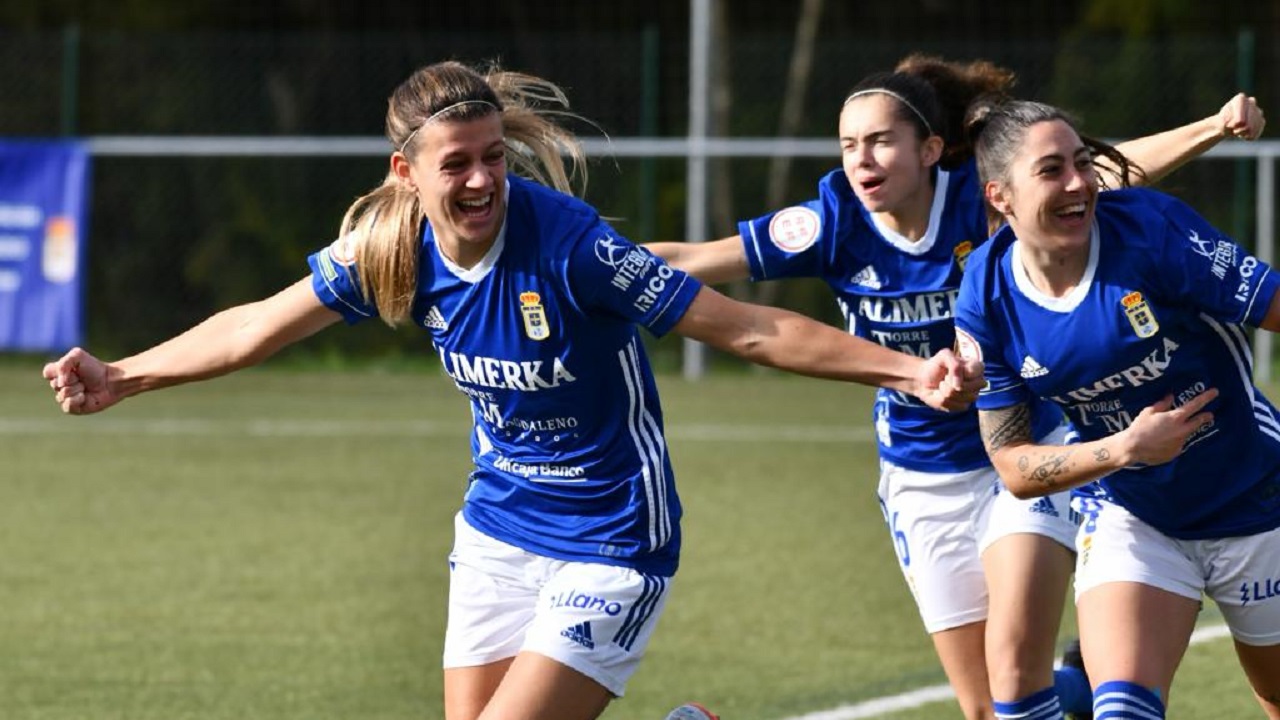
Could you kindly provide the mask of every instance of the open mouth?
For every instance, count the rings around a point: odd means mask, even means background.
[[[491,211],[494,198],[494,193],[490,193],[480,198],[459,200],[456,205],[463,215],[469,218],[483,218]]]
[[[1087,203],[1080,202],[1062,207],[1055,211],[1055,215],[1062,219],[1073,221],[1083,220],[1087,209]]]
[[[884,178],[869,178],[865,179],[859,180],[858,184],[864,193],[873,193],[884,184],[885,180]]]

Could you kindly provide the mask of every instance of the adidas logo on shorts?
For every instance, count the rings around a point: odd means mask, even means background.
[[[1041,497],[1031,506],[1030,511],[1035,513],[1039,513],[1049,515],[1053,517],[1060,517],[1060,514],[1055,507],[1050,499],[1046,497]]]
[[[594,649],[595,646],[589,621],[568,627],[561,631],[561,635],[582,646],[589,649]]]

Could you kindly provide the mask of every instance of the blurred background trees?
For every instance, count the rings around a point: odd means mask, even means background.
[[[552,79],[566,88],[576,109],[613,137],[682,136],[689,114],[689,0],[530,3],[525,0],[471,0],[465,3],[193,0],[47,0],[0,5],[0,134],[7,136],[379,136],[387,95],[414,67],[442,59],[491,60]],[[711,171],[712,237],[735,234],[735,222],[811,196],[818,178],[839,163],[834,124],[845,93],[860,77],[917,50],[956,59],[987,58],[1016,70],[1021,94],[1063,105],[1079,115],[1090,134],[1126,138],[1209,115],[1239,88],[1250,92],[1276,115],[1280,0],[1199,4],[1190,0],[1068,0],[1051,4],[1009,0],[907,0],[879,4],[805,0],[713,0],[712,134],[731,137],[831,137],[830,159],[716,159]],[[260,297],[305,274],[304,255],[331,240],[347,203],[383,178],[386,157],[180,157],[139,155],[95,157],[89,239],[88,319],[90,344],[108,354],[132,351],[185,328],[220,307]],[[595,161],[587,198],[636,241],[684,238],[684,161],[680,158],[601,158]],[[1170,187],[1207,209],[1211,219],[1246,244],[1252,244],[1252,160],[1203,162],[1175,176]],[[306,352],[339,358],[354,354],[415,354],[425,350],[421,336],[371,331],[334,333],[306,345]],[[824,287],[803,282],[731,290],[834,319],[834,308]]]

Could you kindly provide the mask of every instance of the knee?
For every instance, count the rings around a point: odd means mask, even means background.
[[[995,716],[993,706],[990,698],[982,697],[984,698],[958,698],[958,702],[965,720],[995,720]]]
[[[1007,648],[1005,652],[988,652],[988,670],[992,694],[998,700],[1020,698],[1051,685],[1053,681],[1053,655],[1034,651],[1026,646]]]

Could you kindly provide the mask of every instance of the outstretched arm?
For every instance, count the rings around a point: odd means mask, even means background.
[[[749,278],[750,270],[742,238],[735,236],[714,241],[698,243],[686,242],[656,242],[643,246],[672,266],[694,276],[706,284],[716,284]]]
[[[917,358],[850,335],[836,328],[789,311],[735,301],[709,288],[703,287],[674,330],[678,333],[759,364],[815,377],[842,380],[903,391],[915,395],[932,407],[945,410],[963,410],[971,404],[984,382],[980,361],[962,361],[946,350],[928,359]]]
[[[75,348],[58,360],[45,365],[42,373],[56,393],[56,400],[67,414],[88,414],[103,410],[132,395],[169,386],[216,377],[261,362],[279,350],[339,320],[340,316],[323,305],[312,291],[309,278],[305,278],[272,297],[222,311],[180,335],[136,355],[111,363],[105,363],[80,348]]]
[[[1064,445],[1038,445],[1032,439],[1030,406],[1022,403],[996,410],[980,410],[978,414],[981,434],[989,456],[1002,481],[1014,496],[1024,499],[1051,494],[1086,484],[1127,466],[1135,464],[1153,465],[1168,462],[1180,454],[1186,441],[1192,434],[1213,421],[1212,414],[1203,410],[1218,394],[1217,389],[1210,389],[1178,407],[1173,407],[1173,398],[1169,397],[1144,409],[1129,427],[1113,435],[1095,441]]]
[[[1210,149],[1224,139],[1232,136],[1247,140],[1258,139],[1265,126],[1265,115],[1253,97],[1240,93],[1230,99],[1216,114],[1174,129],[1118,144],[1116,148],[1144,171],[1146,183],[1153,183]],[[1098,158],[1099,166],[1115,175],[1115,170],[1102,158]]]

